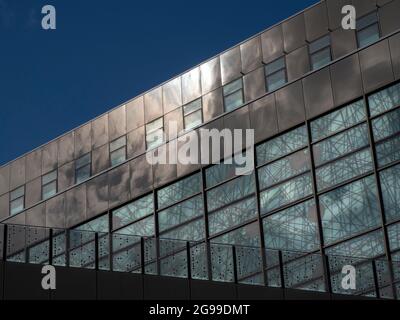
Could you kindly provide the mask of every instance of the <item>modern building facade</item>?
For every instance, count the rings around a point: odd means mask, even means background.
[[[16,262],[51,263],[55,265],[149,274],[207,280],[389,298],[400,298],[400,153],[400,0],[327,0],[322,1],[211,59],[17,159],[0,167],[0,211],[5,259]],[[175,152],[183,142],[179,138],[195,134],[200,128],[255,129],[255,170],[249,175],[235,176],[235,164],[196,165],[168,164],[148,164],[146,153],[169,146],[168,152]],[[357,272],[358,289],[348,292],[341,287],[343,265],[355,265]],[[357,8],[357,30],[343,30],[341,9],[347,3]],[[171,121],[178,121],[178,130],[168,131]]]

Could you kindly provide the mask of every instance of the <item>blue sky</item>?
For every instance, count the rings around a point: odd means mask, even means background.
[[[238,1],[234,0],[166,1],[98,0],[94,1],[70,0],[0,0],[0,165],[5,163],[31,150],[170,78],[303,9],[317,2],[317,0],[290,0]],[[41,8],[47,4],[54,5],[57,11],[57,31],[45,31],[41,29]]]

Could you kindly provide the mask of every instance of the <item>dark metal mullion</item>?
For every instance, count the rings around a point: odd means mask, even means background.
[[[313,149],[311,143],[311,128],[310,121],[306,120],[306,127],[308,139],[309,157],[310,164],[311,170],[311,175],[312,187],[315,205],[316,209],[317,221],[319,240],[319,247],[324,273],[325,288],[327,292],[332,293],[331,279],[327,277],[329,277],[329,265],[327,265],[325,258],[324,241],[323,234],[322,219],[321,212],[319,204],[319,198],[317,194],[318,190],[317,185],[316,173],[314,160]]]
[[[277,187],[291,181],[292,180],[296,179],[302,176],[305,176],[309,174],[311,170],[309,167],[306,171],[296,174],[280,181],[270,185],[261,189],[260,188],[260,192],[263,192]]]
[[[202,167],[200,172],[201,176],[201,186],[203,202],[203,215],[204,221],[205,243],[206,258],[207,268],[207,276],[208,280],[212,280],[212,270],[211,251],[209,229],[208,213],[207,200],[206,182],[205,175],[205,169]]]
[[[393,112],[398,111],[400,110],[400,105],[395,105],[397,106],[392,107],[377,114],[369,117],[371,121],[372,123],[372,121],[382,117],[383,116]],[[396,85],[392,85],[385,89],[388,89]],[[370,94],[369,97],[374,95],[375,94]],[[384,89],[377,92],[377,93],[381,91],[382,91],[386,90]],[[369,104],[369,100],[367,98],[368,102]]]
[[[258,169],[262,168],[269,165],[273,164],[277,162],[293,155],[298,152],[302,151],[307,150],[308,146],[306,145],[299,148],[297,148],[283,155],[273,159],[261,164],[256,164],[255,168]],[[258,146],[260,146],[265,143],[265,142],[263,143],[257,145],[256,144],[254,149],[256,150]],[[256,156],[255,158],[255,162],[257,160]],[[272,140],[268,140],[270,141]]]
[[[377,189],[378,203],[379,210],[381,214],[381,227],[383,231],[384,241],[384,246],[386,254],[386,257],[388,261],[392,287],[393,295],[395,299],[397,295],[396,288],[394,285],[394,275],[391,262],[392,262],[390,249],[390,245],[388,233],[386,225],[386,218],[385,214],[384,207],[380,177],[378,169],[378,163],[376,153],[376,147],[374,143],[372,122],[370,118],[369,105],[368,100],[365,96],[365,106],[367,117],[367,125],[368,129],[370,146],[372,155],[372,160],[373,164],[375,181]]]
[[[262,269],[261,271],[263,275],[264,285],[267,286],[268,284],[268,278],[266,270],[267,265],[266,256],[266,248],[264,236],[263,225],[263,221],[261,217],[261,213],[260,192],[258,174],[258,170],[254,168],[255,190],[256,203],[257,219],[259,230],[260,244]],[[256,159],[256,155],[255,153],[256,151],[255,147],[253,151],[254,153],[254,159]]]

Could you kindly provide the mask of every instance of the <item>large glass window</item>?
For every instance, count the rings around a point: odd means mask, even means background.
[[[271,249],[308,252],[319,248],[318,225],[317,211],[314,200],[310,200],[267,217],[263,219],[264,236],[266,248]]]
[[[43,176],[42,177],[42,200],[45,200],[51,197],[57,193],[57,170],[55,170]]]
[[[328,244],[357,234],[380,225],[381,221],[381,217],[378,204],[377,191],[374,176],[370,176],[329,192],[320,196],[320,210],[321,214],[324,238],[325,243]]]
[[[387,111],[396,107],[400,105],[400,83],[397,84],[369,96],[368,100],[369,102],[369,108],[371,116],[375,116],[383,112]]]
[[[332,112],[325,116],[319,118],[311,122],[310,126],[311,130],[312,141],[314,142],[321,139],[350,127],[365,120],[366,120],[366,113],[365,106],[363,100],[359,100],[336,111]]]
[[[163,128],[164,124],[163,121],[163,117],[158,119],[151,122],[146,125],[146,143],[147,149],[151,149],[155,148],[163,143],[164,139],[164,133]]]
[[[122,137],[110,143],[110,156],[111,166],[115,166],[125,161],[126,159],[126,136],[122,136]]]
[[[400,276],[398,268],[400,267],[400,223],[398,223],[388,227],[388,237],[389,239],[390,249],[392,253],[392,260],[395,261],[395,270],[397,274],[397,278]]]
[[[149,237],[154,236],[154,216],[150,216],[150,217],[145,218],[138,221],[129,225],[128,226],[118,230],[116,234],[121,234],[135,236]]]
[[[307,146],[308,140],[306,127],[302,126],[287,133],[279,136],[257,146],[256,149],[257,165],[261,165],[283,156],[287,154]]]
[[[91,175],[91,153],[89,153],[76,160],[75,165],[75,177],[76,183],[79,183],[88,179]]]
[[[162,232],[175,226],[181,224],[194,218],[199,216],[203,216],[204,212],[203,199],[201,195],[199,195],[178,204],[162,211],[158,212],[159,231]],[[201,231],[204,233],[204,230]]]
[[[285,57],[282,57],[266,65],[265,68],[266,82],[267,92],[269,92],[277,89],[283,86],[287,81],[286,70]]]
[[[116,229],[124,226],[148,215],[152,215],[154,210],[153,195],[151,194],[149,195],[134,201],[120,208],[113,211],[112,213],[113,229]]]
[[[199,172],[195,174],[190,176],[172,184],[157,191],[158,207],[160,209],[166,207],[200,192],[201,190],[201,177]]]
[[[234,110],[241,106],[244,102],[243,91],[243,85],[242,78],[240,78],[228,84],[223,87],[223,91],[225,110],[227,112]]]
[[[25,186],[22,186],[17,189],[11,192],[10,195],[10,214],[13,215],[17,214],[24,210],[25,202]]]
[[[331,36],[327,35],[315,41],[311,43],[310,43],[309,47],[311,63],[313,71],[314,70],[320,68],[328,64],[331,60],[331,56],[330,37]]]
[[[357,26],[356,24],[357,32],[358,46],[363,47],[373,43],[380,39],[380,35],[378,21],[378,16],[376,11],[372,13],[367,15],[357,20]]]
[[[400,218],[400,165],[390,168],[380,172],[380,177],[382,192],[382,199],[383,199],[385,215],[388,222],[396,220]]]
[[[179,240],[188,241],[199,241],[205,238],[205,232],[204,219],[201,218],[194,221],[180,226],[160,235],[160,238],[165,239]]]
[[[203,123],[202,103],[202,99],[200,98],[184,106],[183,107],[184,121],[184,125],[186,130],[189,130],[198,126]]]

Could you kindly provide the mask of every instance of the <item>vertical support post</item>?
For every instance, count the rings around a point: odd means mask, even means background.
[[[234,283],[237,284],[238,282],[237,264],[237,256],[236,249],[235,245],[232,245],[232,253],[233,265],[233,269]]]
[[[190,279],[192,278],[191,269],[191,250],[190,243],[188,240],[186,243],[186,247],[187,263],[187,278]]]
[[[6,261],[7,259],[7,250],[8,234],[8,225],[6,224],[4,224],[3,235],[3,261]]]
[[[324,252],[322,258],[322,260],[324,264],[324,268],[323,269],[325,272],[324,276],[325,280],[326,289],[328,293],[332,293],[332,288],[331,279],[330,268],[329,257]]]
[[[281,288],[284,289],[285,289],[284,269],[283,264],[283,259],[282,252],[280,249],[278,252],[279,274],[280,272]]]
[[[53,230],[51,227],[49,230],[49,252],[48,250],[49,258],[49,265],[52,265],[53,263]]]
[[[144,274],[145,274],[145,258],[144,253],[145,255],[144,246],[144,239],[142,236],[140,239],[140,257],[141,273]]]
[[[97,232],[96,231],[94,240],[95,242],[95,270],[99,270],[99,237]]]
[[[377,300],[378,299],[380,298],[379,282],[378,279],[376,265],[376,261],[374,260],[371,261],[372,265],[373,277],[375,292]]]
[[[69,267],[70,265],[70,229],[66,229],[65,232],[65,261],[66,267]]]

